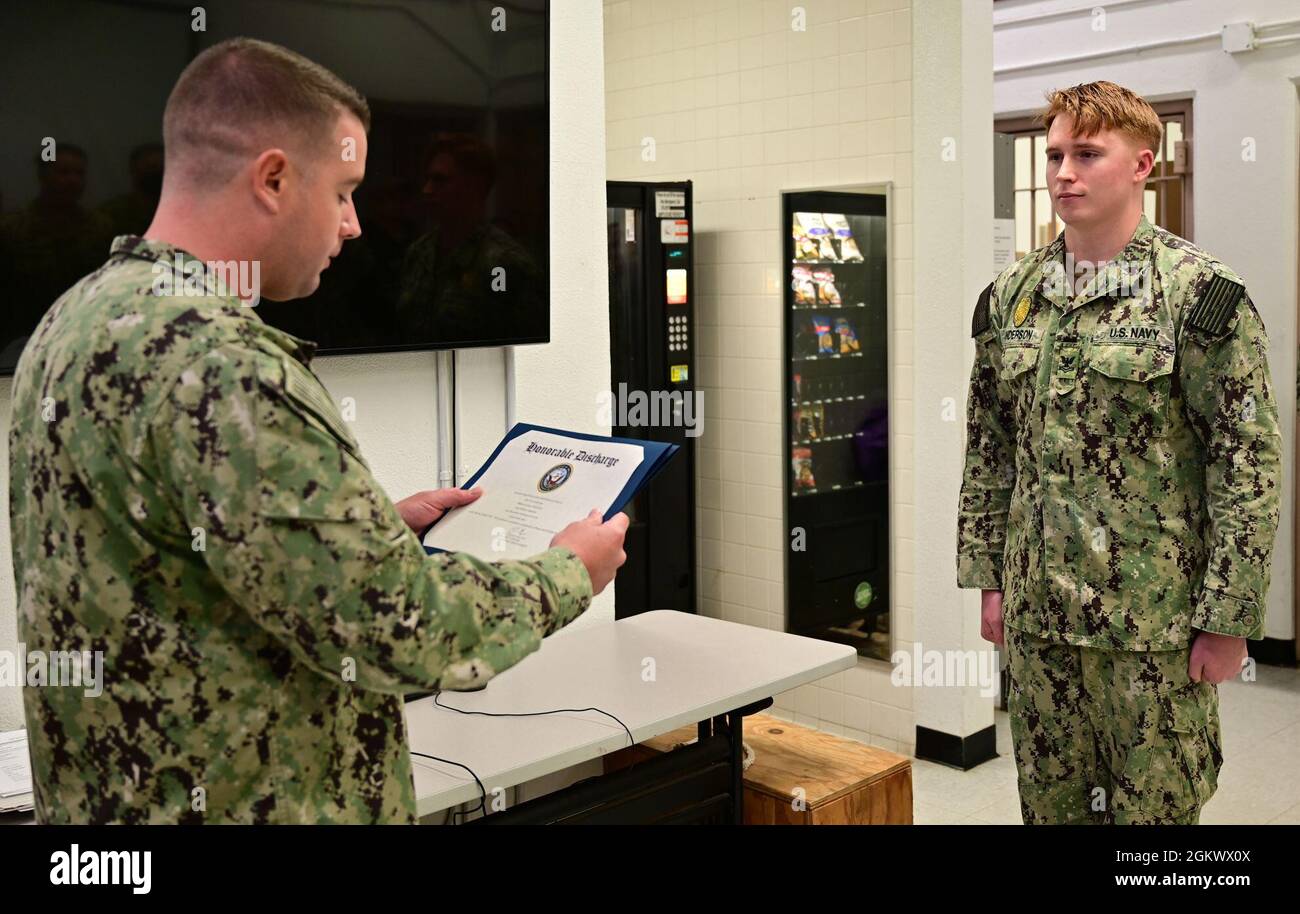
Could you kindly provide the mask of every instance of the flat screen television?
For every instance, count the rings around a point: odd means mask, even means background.
[[[266,322],[318,343],[322,354],[456,348],[547,342],[549,338],[548,3],[544,0],[213,0],[48,0],[21,2],[0,2],[0,340],[0,374],[12,374],[26,338],[53,301],[74,282],[106,261],[112,236],[143,233],[151,220],[163,169],[161,126],[165,101],[180,72],[201,50],[224,39],[241,35],[279,43],[331,69],[366,95],[373,113],[365,180],[354,196],[363,235],[346,243],[312,296],[291,302],[261,302],[257,311]],[[55,139],[55,163],[40,163],[46,137]]]

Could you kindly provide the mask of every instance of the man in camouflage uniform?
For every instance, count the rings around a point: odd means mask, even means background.
[[[546,306],[545,276],[527,249],[489,219],[488,200],[498,169],[492,150],[480,139],[461,133],[439,134],[426,154],[421,199],[431,218],[433,227],[410,244],[402,261],[396,315],[399,328],[416,339],[472,340],[490,338],[498,327],[534,336]]]
[[[90,699],[81,688],[29,687],[24,692],[38,818],[44,822],[414,822],[416,807],[401,695],[418,690],[476,688],[538,648],[542,639],[580,614],[621,564],[625,518],[589,518],[561,531],[548,551],[527,561],[487,562],[462,553],[426,556],[414,530],[475,495],[444,489],[393,504],[379,488],[329,393],[308,367],[313,346],[265,325],[234,293],[213,261],[258,259],[266,297],[282,300],[309,294],[341,242],[360,233],[350,195],[365,171],[365,100],[327,71],[278,46],[236,38],[201,53],[180,77],[164,117],[168,161],[162,202],[146,237],[118,237],[107,262],[60,297],[42,319],[17,368],[10,435],[12,532],[20,637],[29,650],[103,651],[104,692]],[[232,123],[241,129],[215,145],[204,129]],[[264,110],[227,110],[251,99],[267,102]],[[347,138],[357,143],[353,160],[337,155]]]
[[[1216,683],[1240,672],[1246,640],[1262,638],[1272,544],[1279,516],[1280,442],[1263,325],[1240,277],[1207,253],[1149,222],[1141,213],[1141,194],[1160,135],[1158,117],[1139,97],[1111,83],[1094,83],[1054,93],[1047,113],[1049,181],[1057,211],[1068,227],[1056,240],[1003,271],[981,295],[972,321],[976,352],[969,398],[967,450],[958,526],[958,585],[983,589],[983,636],[1007,647],[1012,675],[1008,699],[1024,822],[1195,823],[1215,788],[1222,757]],[[1093,250],[1101,268],[1075,282],[1075,247]],[[1110,243],[1111,257],[1094,252],[1131,225],[1131,235]]]

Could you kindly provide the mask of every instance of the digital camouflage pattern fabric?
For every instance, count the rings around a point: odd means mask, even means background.
[[[529,561],[488,563],[459,553],[429,557],[372,476],[336,406],[308,366],[313,346],[267,326],[196,259],[164,244],[125,236],[115,239],[108,262],[67,291],[44,316],[21,358],[15,379],[10,437],[11,522],[20,640],[31,650],[103,651],[104,694],[88,699],[80,688],[24,688],[38,819],[44,822],[413,822],[416,807],[401,695],[418,690],[476,688],[524,657],[589,605],[592,587],[584,566],[570,550],[553,549]],[[197,294],[155,294],[159,277],[165,277]]]
[[[1129,244],[1075,296],[1064,279],[1064,235],[1003,271],[987,292],[987,315],[977,306],[964,473],[958,518],[958,584],[963,587],[1003,590],[1004,625],[1048,640],[1084,647],[1147,651],[1182,648],[1196,629],[1254,639],[1262,638],[1271,554],[1280,511],[1281,447],[1264,327],[1239,277],[1207,253],[1142,218]]]
[[[1023,821],[1028,824],[1198,824],[1201,806],[1213,796],[1223,759],[1217,687],[1211,683],[1190,681],[1188,671],[1189,646],[1178,650],[1139,652],[1094,649],[1047,641],[1014,628],[1005,629],[1011,685],[1007,701],[1014,748]]]

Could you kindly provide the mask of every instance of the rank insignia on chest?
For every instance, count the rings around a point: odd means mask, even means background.
[[[1062,346],[1058,352],[1055,373],[1058,389],[1067,390],[1073,387],[1079,371],[1080,350],[1077,345]]]
[[[1023,297],[1020,300],[1014,312],[1013,317],[1014,326],[1019,327],[1023,325],[1029,315],[1031,304],[1029,297]]]

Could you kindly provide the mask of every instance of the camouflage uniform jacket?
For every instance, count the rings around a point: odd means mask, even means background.
[[[979,299],[973,323],[976,351],[968,404],[967,445],[958,519],[958,586],[1003,590],[1004,623],[1049,640],[1106,649],[1159,650],[1184,646],[1196,629],[1255,639],[1262,637],[1272,547],[1279,516],[1282,478],[1277,410],[1269,378],[1264,327],[1239,277],[1216,259],[1142,218],[1125,250],[1101,268],[1079,295],[1070,295],[1064,267],[1064,235],[1003,271]]]
[[[552,549],[529,561],[488,563],[460,553],[429,556],[376,482],[330,396],[307,366],[314,347],[266,325],[199,261],[165,244],[122,235],[104,266],[72,287],[47,311],[22,356],[15,379],[10,437],[11,524],[20,639],[28,650],[103,651],[103,694],[93,699],[78,688],[24,688],[38,818],[46,822],[413,822],[416,808],[402,694],[419,690],[474,688],[520,660],[588,606],[592,590],[585,568],[570,550]]]

